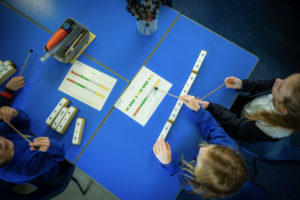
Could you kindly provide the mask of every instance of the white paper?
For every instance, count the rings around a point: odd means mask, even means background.
[[[101,72],[85,64],[78,61],[75,61],[71,68],[67,74],[59,88],[59,90],[94,108],[100,111],[105,103],[117,80],[116,79]]]
[[[114,106],[143,126],[146,124],[163,99],[166,94],[165,93],[168,92],[172,85],[172,84],[167,81],[144,66],[143,66],[126,90]],[[154,90],[154,88],[155,86],[161,90]],[[160,91],[163,90],[164,92]]]

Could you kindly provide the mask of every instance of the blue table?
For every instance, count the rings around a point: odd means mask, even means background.
[[[175,104],[176,99],[166,96],[144,128],[117,109],[114,110],[76,163],[79,167],[115,194],[122,199],[174,199],[179,191],[178,182],[163,170],[152,152],[152,148]],[[258,58],[214,33],[186,18],[181,16],[149,61],[146,66],[173,84],[170,93],[179,95],[202,48],[208,51],[207,55],[195,81],[190,91],[191,94],[201,97],[223,83],[225,77],[232,75],[242,78],[246,78],[258,60]],[[183,154],[189,161],[198,150],[198,144],[201,139],[197,128],[188,116],[190,111],[187,107],[183,107],[167,138],[173,150]],[[224,87],[206,99],[229,107],[236,95],[235,90],[229,90]]]
[[[137,30],[136,19],[126,11],[126,0],[113,0],[81,1],[65,0],[64,1],[58,0],[47,1],[33,0],[4,0],[8,3],[54,33],[66,18],[71,17],[89,27],[90,31],[96,35],[96,38],[86,50],[85,52],[125,78],[125,80],[131,80],[172,23],[180,13],[166,7],[162,7],[159,11],[159,19],[157,32],[149,37],[141,35]]]
[[[102,111],[99,112],[69,97],[73,105],[79,108],[78,116],[87,118],[84,140],[82,145],[78,147],[67,144],[67,158],[74,162],[84,171],[121,199],[174,199],[180,188],[176,179],[162,169],[152,152],[152,147],[177,100],[167,95],[144,128],[112,106],[127,85],[126,81],[131,80],[146,59],[151,58],[146,64],[146,66],[173,84],[170,92],[178,95],[183,87],[201,50],[205,49],[208,53],[189,94],[201,97],[221,84],[226,76],[232,75],[242,78],[247,77],[258,60],[258,58],[214,33],[184,17],[176,18],[178,13],[168,8],[160,9],[158,31],[151,37],[142,36],[137,32],[135,19],[125,11],[125,1],[96,1],[89,4],[83,1],[77,2],[52,0],[41,3],[37,0],[29,0],[25,2],[20,0],[5,0],[10,4],[42,25],[54,32],[66,17],[72,17],[86,25],[98,36],[85,52],[109,67],[109,71],[98,66],[85,56],[80,56],[79,60],[118,79],[117,83]],[[52,137],[58,137],[65,141],[71,142],[72,130],[61,136],[53,132],[46,127],[45,120],[61,97],[67,96],[57,90],[70,66],[62,64],[52,59],[41,65],[38,59],[42,54],[42,47],[51,35],[0,5],[1,13],[5,13],[6,19],[1,18],[0,25],[9,27],[7,33],[3,34],[4,38],[15,38],[21,48],[5,50],[10,44],[6,39],[0,51],[1,59],[11,59],[21,67],[26,58],[28,49],[33,48],[35,52],[24,75],[27,79],[27,85],[19,94],[14,104],[26,110],[35,110],[29,113],[32,120],[33,131]],[[198,148],[198,143],[201,139],[195,126],[188,117],[189,111],[184,105],[167,138],[172,149],[183,154],[186,160],[190,160]],[[206,99],[229,107],[236,95],[235,91],[223,88]],[[150,58],[150,54],[172,23],[175,23],[155,52]],[[80,156],[76,157],[95,131],[94,137]],[[18,30],[11,22],[19,24]],[[107,120],[101,121],[107,113]],[[48,101],[51,105],[45,106]]]
[[[23,75],[26,81],[26,85],[22,90],[18,92],[12,106],[24,110],[28,113],[31,120],[31,131],[37,135],[48,136],[52,138],[56,138],[64,142],[67,150],[66,157],[69,161],[73,162],[81,151],[115,102],[121,93],[127,85],[127,83],[107,70],[101,67],[84,56],[80,56],[78,60],[107,74],[117,79],[115,86],[105,104],[100,112],[59,91],[58,88],[71,66],[70,64],[67,65],[50,58],[43,64],[39,59],[44,53],[42,49],[45,43],[51,35],[39,27],[4,6],[0,3],[0,26],[4,28],[1,31],[1,38],[0,59],[13,61],[18,67],[19,71],[22,69],[30,48],[34,50],[29,60]],[[79,111],[75,117],[82,117],[86,119],[85,129],[81,145],[78,146],[71,143],[75,125],[75,120],[70,124],[68,129],[63,136],[55,132],[44,123],[46,119],[63,96],[71,101],[71,105],[77,107]]]

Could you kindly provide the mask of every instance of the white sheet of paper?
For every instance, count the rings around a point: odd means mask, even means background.
[[[162,90],[168,92],[173,85],[167,81],[144,66],[143,66],[126,90],[117,102],[116,101],[115,107],[143,126],[146,124],[163,99],[166,94]],[[156,85],[160,90],[156,90],[154,88]]]
[[[90,106],[100,111],[105,103],[117,80],[116,79],[101,72],[79,61],[75,61],[71,68],[64,79],[59,88],[59,90],[69,95]]]

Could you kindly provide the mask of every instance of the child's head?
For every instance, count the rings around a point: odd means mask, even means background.
[[[1,167],[8,163],[12,157],[14,151],[14,147],[13,142],[12,142],[9,140],[5,138],[0,136],[0,167]]]
[[[262,111],[246,116],[251,120],[260,120],[265,122],[273,126],[277,126],[289,129],[296,130],[300,130],[300,72],[295,74],[291,75],[285,79],[276,79],[276,80],[272,88],[273,102],[274,107],[279,113],[271,111]]]
[[[183,168],[192,174],[192,177],[189,177],[189,184],[194,188],[193,192],[201,194],[204,197],[223,197],[234,193],[242,186],[246,179],[247,175],[247,171],[246,166],[241,156],[236,152],[232,149],[224,146],[216,145],[209,145],[201,147],[197,158],[197,163],[195,167],[184,161],[182,162],[189,168]]]
[[[272,88],[273,102],[274,106],[277,110],[283,114],[293,113],[296,111],[300,112],[300,73],[296,73],[296,74],[291,75],[285,79],[276,79],[276,80]]]

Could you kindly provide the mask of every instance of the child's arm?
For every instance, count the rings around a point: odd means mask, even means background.
[[[262,140],[261,136],[260,136],[254,133],[258,133],[262,132],[256,125],[256,121],[248,120],[245,118],[241,118],[237,116],[237,115],[226,108],[218,104],[210,103],[208,104],[207,110],[217,120],[227,133],[229,133],[232,137],[237,138],[241,138],[245,139],[249,141],[260,141]]]
[[[0,120],[3,120],[9,122],[13,119],[12,118],[16,117],[18,115],[18,111],[16,109],[6,106],[4,106],[0,108]]]
[[[0,107],[5,106],[10,106],[13,100],[15,91],[16,91],[25,86],[25,84],[24,77],[20,76],[16,77],[15,77],[9,80],[5,87],[0,93]]]
[[[205,109],[200,106],[199,101],[194,96],[186,95],[185,95],[180,97],[180,101],[181,99],[185,104],[188,107],[193,111],[192,119],[198,126],[200,128],[202,137],[210,143],[218,144],[220,145],[229,146],[235,150],[237,151],[239,149],[233,139],[228,136],[223,129],[219,126],[214,118]]]
[[[9,122],[18,129],[21,130],[29,130],[30,120],[28,116],[24,111],[6,106],[4,106],[0,108],[0,123],[3,120]],[[10,128],[4,121],[3,123],[1,123],[1,130],[0,129],[1,133],[2,131],[7,133],[10,132],[14,132],[12,133],[16,132]]]
[[[180,157],[177,153],[173,152],[171,154],[171,162],[168,164],[161,164],[162,167],[168,171],[171,176],[175,175],[181,168],[182,163]]]
[[[223,129],[223,128],[218,125],[216,121],[209,112],[207,112],[204,108],[200,108],[197,112],[193,112],[193,114],[196,119],[196,123],[200,130],[201,130],[201,134],[204,139],[208,141],[207,142],[220,145],[228,146],[232,148],[236,151],[238,151],[238,147],[234,141]]]
[[[238,78],[231,76],[232,77],[227,77],[224,82],[225,83],[227,88],[232,88],[238,90],[247,92],[254,93],[266,90],[271,89],[275,81],[275,79],[269,80],[250,80],[246,79],[242,80]]]
[[[17,108],[18,114],[16,117],[12,118],[11,123],[12,124],[17,128],[21,130],[29,130],[30,126],[30,119],[28,115],[25,111],[18,109]]]
[[[271,89],[275,81],[275,79],[269,80],[252,80],[244,79],[246,80],[242,80],[242,86],[241,91],[243,91],[253,93],[262,91],[266,90]]]
[[[177,173],[180,169],[181,165],[181,163],[179,155],[173,152],[171,152],[171,149],[168,143],[169,142],[165,142],[164,139],[160,139],[158,140],[157,140],[153,147],[153,151],[156,157],[160,162],[162,167],[168,171],[171,176],[172,174],[172,176]]]
[[[14,95],[14,91],[10,90],[11,89],[4,88],[0,93],[0,107],[5,106],[10,106],[12,102]]]
[[[39,147],[38,151],[41,151],[50,156],[53,160],[57,161],[61,161],[64,159],[65,153],[64,146],[63,142],[59,142],[59,141],[52,139],[47,138],[49,137],[38,137],[37,139],[36,137],[30,145],[30,150],[35,151],[33,150],[37,150],[33,147],[35,146]]]
[[[200,106],[199,101],[193,96],[188,95],[184,95],[184,96],[179,97],[181,101],[183,101],[186,106],[190,108],[193,112],[192,119],[190,120],[195,121],[195,122],[198,126],[200,128],[202,137],[210,143],[212,143],[231,147],[232,148],[237,151],[238,149],[237,145],[236,144],[232,138],[228,136],[222,128],[217,124],[216,120],[212,117],[210,113]]]
[[[23,154],[19,153],[18,158],[22,163],[22,167],[21,173],[25,176],[25,181],[32,180],[46,180],[53,177],[57,175],[59,171],[59,161],[63,161],[65,153],[64,147],[63,143],[50,139],[46,137],[39,137],[34,139],[32,143],[31,143],[25,148],[30,148],[30,150],[24,150]],[[33,146],[38,146],[39,150],[34,149]],[[21,140],[23,145],[24,145],[25,141]],[[20,143],[14,145],[20,145]]]

